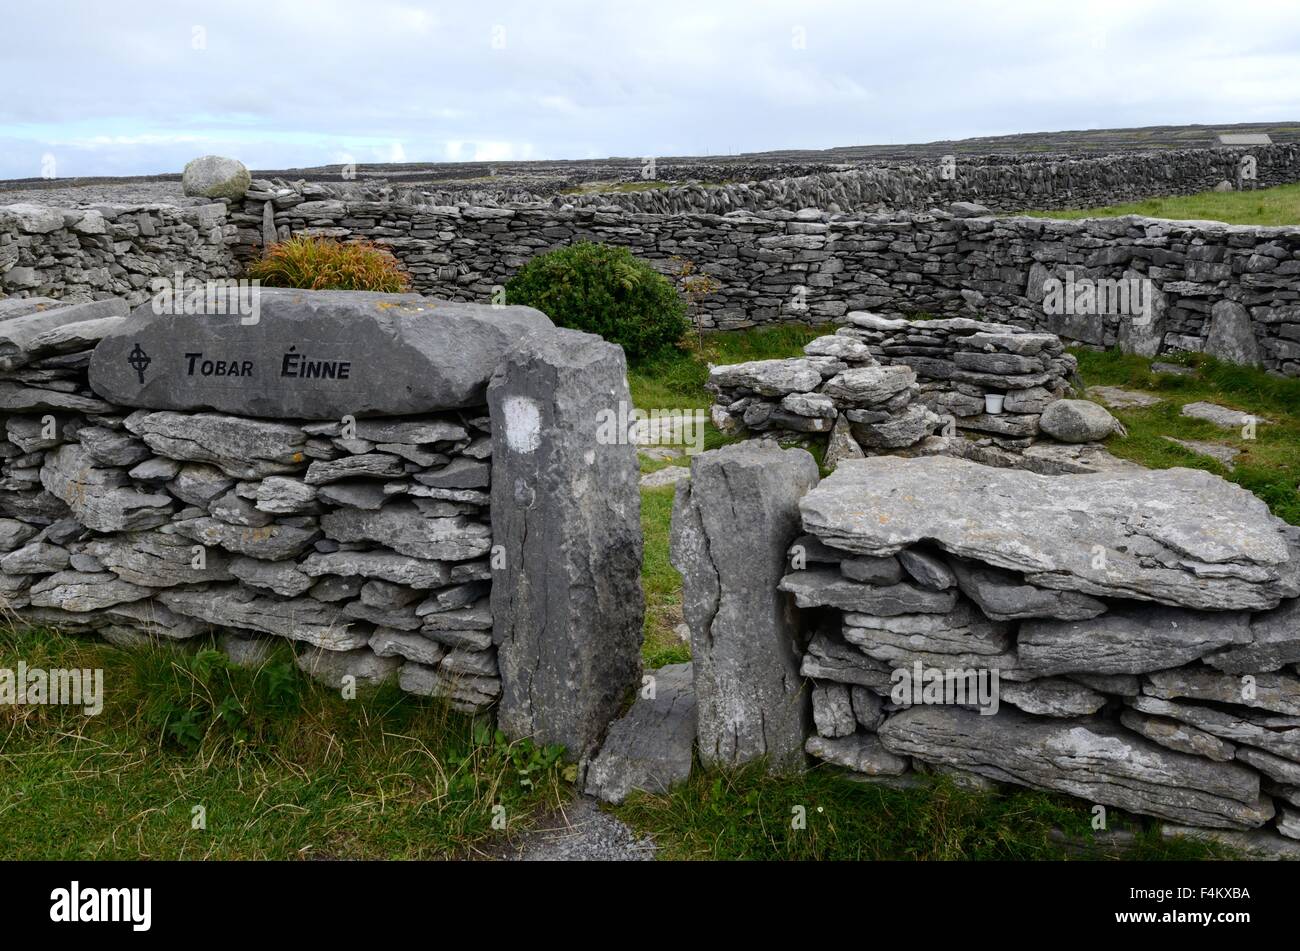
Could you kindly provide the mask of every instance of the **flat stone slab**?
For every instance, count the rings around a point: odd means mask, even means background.
[[[1194,469],[1138,470],[1078,475],[1044,476],[1022,470],[993,468],[946,456],[907,458],[883,456],[845,462],[800,501],[803,528],[834,548],[876,556],[891,554],[924,541],[960,556],[1021,573],[1031,585],[1099,596],[1137,599],[1214,611],[1269,609],[1300,593],[1300,564],[1293,560],[1279,522],[1257,496],[1212,474]]]
[[[1230,446],[1210,442],[1195,440],[1183,440],[1168,436],[1164,436],[1166,440],[1183,448],[1195,454],[1212,459],[1226,466],[1230,469],[1234,467],[1236,460],[1240,454],[1240,450]]]
[[[1149,393],[1110,386],[1094,386],[1087,389],[1087,394],[1092,398],[1101,402],[1114,409],[1147,408],[1163,402],[1162,398]]]
[[[1264,417],[1233,409],[1209,402],[1192,402],[1183,406],[1180,412],[1182,416],[1207,421],[1223,428],[1239,430],[1251,424],[1262,425],[1273,421]]]
[[[659,794],[689,777],[696,726],[696,704],[691,663],[666,666],[650,673],[654,680],[654,697],[640,695],[627,714],[612,724],[602,747],[588,767],[585,792],[608,802],[620,804],[634,789]]]
[[[548,317],[533,308],[444,302],[409,294],[258,288],[249,308],[233,293],[202,313],[154,313],[154,301],[145,302],[97,344],[89,369],[92,389],[117,405],[168,410],[209,409],[249,416],[274,418],[337,419],[343,416],[405,415],[485,403],[486,384],[504,357],[525,335],[554,329]]]
[[[1065,792],[1092,802],[1196,825],[1221,828],[1257,828],[1273,816],[1270,800],[1260,797],[1259,775],[1236,763],[1220,763],[1166,749],[1120,727],[1095,718],[1041,719],[1003,705],[997,714],[987,716],[964,708],[949,706],[915,706],[890,717],[878,731],[885,748],[898,755],[954,766],[993,780]]]

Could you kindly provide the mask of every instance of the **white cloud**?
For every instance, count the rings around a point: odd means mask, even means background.
[[[12,79],[0,104],[0,177],[31,175],[45,152],[55,153],[67,174],[177,171],[193,154],[221,150],[259,169],[323,164],[345,152],[386,161],[480,160],[697,153],[916,141],[992,133],[1126,125],[1295,119],[1300,96],[1300,18],[1283,16],[1267,0],[1238,0],[1230,16],[1212,0],[1077,0],[1069,4],[1022,0],[933,0],[905,5],[879,0],[771,0],[658,0],[651,16],[642,5],[554,0],[550,3],[410,0],[229,0],[195,10],[134,0],[102,4],[49,0],[37,6],[15,4],[5,12],[5,75]],[[506,48],[492,49],[492,27],[505,27]],[[205,49],[192,48],[193,26],[204,28]]]

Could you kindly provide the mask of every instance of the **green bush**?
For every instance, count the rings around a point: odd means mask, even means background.
[[[624,248],[584,242],[554,250],[531,259],[506,285],[507,303],[533,306],[549,316],[556,325],[597,334],[622,346],[630,359],[644,358],[677,344],[689,328],[685,304],[670,281]]]

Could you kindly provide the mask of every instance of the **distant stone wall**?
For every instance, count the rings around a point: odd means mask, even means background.
[[[299,666],[331,687],[395,680],[408,693],[438,697],[466,713],[492,709],[509,735],[564,745],[577,758],[595,745],[638,676],[641,623],[639,498],[634,447],[597,441],[598,407],[628,400],[622,352],[595,336],[555,328],[536,310],[452,305],[409,295],[263,290],[245,320],[224,313],[158,314],[147,304],[129,316],[121,299],[70,304],[42,298],[0,300],[0,604],[7,616],[72,632],[94,632],[121,646],[209,637],[240,663],[264,658],[271,637],[293,641]]]
[[[923,211],[957,201],[975,202],[1000,212],[1095,207],[1129,202],[1157,196],[1188,195],[1211,190],[1224,181],[1245,189],[1300,182],[1300,146],[1291,144],[1229,149],[1186,149],[1123,153],[1084,158],[1024,156],[959,156],[948,167],[939,161],[867,166],[846,170],[719,185],[687,185],[641,191],[583,196],[555,196],[553,204],[614,205],[631,211],[663,214],[724,213],[731,211],[796,210],[811,208],[847,212],[889,209]],[[1243,178],[1242,159],[1254,164]]]
[[[270,234],[308,233],[371,238],[392,248],[423,293],[455,300],[488,302],[523,263],[546,250],[581,240],[625,245],[665,273],[674,273],[677,257],[689,259],[718,283],[718,290],[699,304],[702,325],[722,330],[785,322],[826,323],[857,310],[903,315],[969,316],[1057,334],[1068,340],[1106,348],[1121,341],[1146,355],[1204,349],[1291,375],[1300,375],[1300,227],[1269,228],[1131,217],[1067,221],[1027,218],[958,217],[947,213],[849,216],[813,211],[668,216],[582,208],[417,206],[388,203],[306,199],[301,188],[253,192],[234,215],[234,252],[244,261],[254,256]],[[1048,281],[1076,286],[1117,279],[1152,281],[1150,320],[1136,321],[1127,313],[1049,313]]]
[[[66,209],[30,204],[0,206],[0,296],[46,296],[74,302],[117,296],[134,306],[148,298],[152,279],[162,276],[171,279],[178,269],[194,280],[204,281],[234,276],[238,267],[227,245],[235,230],[227,221],[224,203],[182,207],[168,205],[98,206],[92,209]]]

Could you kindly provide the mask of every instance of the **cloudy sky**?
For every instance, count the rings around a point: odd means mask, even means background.
[[[931,140],[1024,131],[1300,119],[1300,10],[1291,0],[1215,2],[1199,0],[887,0],[601,0],[405,0],[81,0],[6,1],[1,29],[0,178],[174,173],[196,154],[233,155],[255,169],[339,162],[481,160],[696,154]]]

